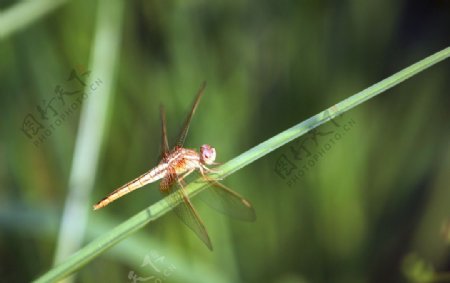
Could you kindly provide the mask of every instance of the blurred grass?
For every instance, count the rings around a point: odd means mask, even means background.
[[[54,261],[57,265],[80,248],[84,238],[85,227],[87,222],[89,205],[88,201],[94,187],[101,148],[105,131],[111,98],[113,93],[121,40],[122,17],[123,9],[121,2],[99,1],[96,32],[92,47],[92,57],[89,69],[90,76],[85,87],[85,92],[89,93],[80,115],[80,122],[74,152],[69,180],[67,197],[62,217]],[[110,23],[113,18],[114,26]]]
[[[24,28],[45,16],[49,13],[56,9],[63,4],[67,2],[67,0],[40,0],[36,1],[18,1],[11,7],[4,11],[0,12],[0,40],[5,38]]]
[[[98,175],[89,205],[113,189],[154,165],[159,145],[158,105],[163,102],[168,110],[169,134],[175,134],[200,81],[208,80],[208,90],[194,119],[187,146],[209,143],[218,148],[218,161],[224,161],[339,101],[347,96],[448,45],[450,1],[389,1],[376,2],[327,2],[259,1],[129,2],[125,4],[118,76],[99,162]],[[146,254],[154,249],[175,262],[180,272],[165,280],[169,282],[184,282],[191,277],[201,282],[409,282],[402,269],[403,258],[413,251],[439,273],[448,271],[448,253],[440,232],[442,223],[450,213],[445,197],[448,193],[449,95],[449,68],[445,61],[374,100],[346,113],[337,123],[355,120],[355,125],[312,167],[307,166],[309,159],[294,160],[292,150],[299,146],[296,140],[228,178],[225,183],[252,201],[258,213],[258,221],[251,225],[234,222],[196,204],[215,243],[215,253],[210,253],[170,214],[122,242],[77,272],[79,282],[124,282],[132,270],[143,277],[159,274],[150,268],[140,266]],[[66,196],[79,119],[78,111],[37,148],[20,130],[25,114],[36,113],[36,106],[53,96],[55,85],[65,83],[71,68],[88,65],[97,17],[97,1],[69,1],[34,21],[18,17],[10,20],[30,22],[0,40],[0,250],[0,277],[7,282],[29,282],[52,265],[61,214]],[[89,215],[87,242],[160,199],[157,190],[150,187],[130,195],[99,214]],[[298,168],[308,167],[305,175],[290,186],[273,168],[282,154],[292,158]],[[298,139],[308,142],[308,149],[316,153],[328,143],[328,137],[319,136],[317,147],[307,136]],[[0,20],[16,1],[0,1]],[[331,122],[319,127],[318,132],[339,131]]]

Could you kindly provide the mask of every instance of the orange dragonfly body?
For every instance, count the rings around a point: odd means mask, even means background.
[[[168,144],[166,126],[165,112],[163,107],[160,108],[161,116],[162,139],[161,144],[161,160],[157,166],[133,180],[122,186],[114,191],[94,205],[94,211],[106,206],[112,202],[130,192],[161,179],[160,186],[160,190],[162,194],[170,197],[174,201],[178,200],[182,203],[173,209],[176,214],[206,245],[212,251],[212,245],[205,227],[197,212],[193,206],[184,188],[185,184],[184,179],[189,175],[195,171],[199,172],[205,182],[207,182],[212,186],[202,192],[200,196],[206,203],[220,211],[240,220],[254,221],[256,217],[252,206],[249,201],[230,189],[217,181],[219,180],[208,177],[206,173],[216,173],[218,172],[206,166],[215,165],[216,152],[214,148],[207,144],[201,146],[199,152],[192,149],[187,149],[183,147],[189,128],[190,123],[205,89],[206,84],[204,82],[194,101],[192,108],[185,121],[178,138],[177,144],[170,151]]]

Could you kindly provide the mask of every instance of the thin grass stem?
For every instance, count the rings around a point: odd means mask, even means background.
[[[224,178],[246,166],[289,142],[305,134],[311,130],[383,92],[397,85],[407,79],[446,59],[450,56],[450,46],[412,65],[389,77],[327,109],[269,139],[241,154],[220,167],[221,172],[214,177]],[[51,282],[59,280],[77,270],[102,253],[144,226],[150,222],[159,218],[171,210],[178,203],[171,203],[171,198],[164,198],[127,220],[110,231],[92,241],[69,258],[64,262],[50,270],[35,281],[38,282]],[[199,179],[191,183],[186,187],[187,193],[191,198],[203,190],[207,185]]]

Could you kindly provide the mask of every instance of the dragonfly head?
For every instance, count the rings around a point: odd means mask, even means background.
[[[201,162],[207,165],[210,165],[214,163],[216,156],[216,149],[207,144],[205,144],[200,147]]]

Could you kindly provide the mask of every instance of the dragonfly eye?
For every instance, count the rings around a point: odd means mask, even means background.
[[[201,146],[200,150],[202,161],[203,162],[208,165],[209,165],[213,164],[216,157],[216,152],[215,148],[214,148],[209,145],[206,144]]]

